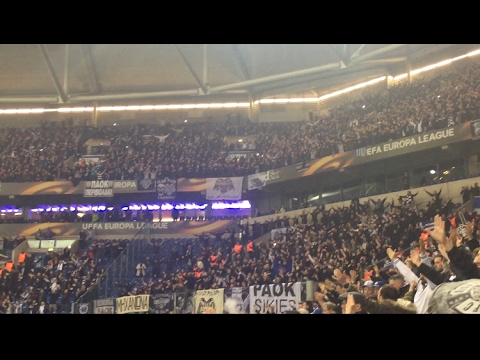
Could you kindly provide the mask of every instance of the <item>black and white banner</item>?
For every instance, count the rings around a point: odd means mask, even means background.
[[[99,300],[95,300],[94,303],[94,309],[93,313],[96,314],[114,314],[115,312],[115,299],[101,299]]]
[[[243,314],[249,314],[249,302],[250,304],[249,287],[242,288],[244,287],[235,287],[233,288],[228,288],[224,289],[224,293],[225,299],[224,308],[228,313]],[[231,302],[235,305],[235,309],[231,309],[232,304],[229,302]]]
[[[116,299],[116,313],[119,314],[133,313],[144,312],[149,312],[149,295],[137,295],[135,296],[127,296],[121,297]]]
[[[242,193],[242,189],[243,177],[229,177],[225,178],[206,178],[206,200],[237,200],[241,199]]]
[[[145,178],[141,180],[137,180],[137,190],[140,191],[149,191],[154,190],[155,186],[155,180],[153,180],[149,178]]]
[[[113,197],[114,193],[114,181],[102,180],[97,181],[84,181],[84,197]]]
[[[223,314],[224,300],[224,288],[220,289],[198,290],[195,293],[195,314],[202,314],[205,308],[213,308],[217,314]]]
[[[473,120],[475,121],[471,121],[472,136],[472,140],[475,140],[480,139],[480,120]]]
[[[174,311],[174,294],[154,294],[150,296],[150,303],[149,314],[166,314],[170,313]]]
[[[248,175],[248,190],[251,190],[263,188],[266,184],[267,180],[267,172],[259,172],[261,173],[251,174],[253,175]]]
[[[305,161],[295,164],[296,170],[298,172],[303,172],[307,170],[310,166],[310,162],[308,161]]]
[[[177,293],[175,294],[176,298],[175,310],[175,314],[193,314],[195,309],[194,298],[194,293],[188,290],[182,293]]]
[[[250,298],[250,314],[264,314],[269,307],[273,307],[275,313],[280,314],[286,311],[297,310],[302,296],[301,291],[301,285],[300,281],[295,283],[286,283],[263,285],[258,285],[250,286],[249,292]]]
[[[172,179],[167,177],[163,178],[156,181],[156,184],[157,198],[161,200],[170,200],[175,199],[177,190],[177,183],[176,179]]]
[[[74,304],[73,314],[93,314],[93,303],[91,302],[87,302],[89,303],[84,303]]]

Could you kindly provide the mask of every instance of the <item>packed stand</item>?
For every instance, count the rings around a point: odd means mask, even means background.
[[[4,128],[0,129],[0,182],[30,182],[43,181],[66,180],[71,177],[71,170],[63,162],[77,153],[77,139],[82,132],[82,128],[73,126],[71,121],[62,121],[60,125],[46,122],[42,122],[40,127],[34,128]]]
[[[442,201],[438,192],[432,194],[432,199],[423,210],[418,210],[414,202],[415,194],[409,193],[399,198],[399,206],[386,202],[387,198],[374,204],[353,201],[349,207],[326,210],[321,208],[314,209],[313,223],[306,223],[305,213],[294,219],[294,225],[290,226],[287,220],[279,219],[270,226],[287,227],[286,232],[270,241],[266,247],[273,255],[270,267],[277,266],[279,277],[272,271],[271,281],[285,282],[290,281],[314,280],[318,282],[315,298],[304,302],[294,313],[332,314],[369,313],[423,314],[428,313],[468,313],[470,306],[465,305],[453,307],[453,301],[446,302],[446,292],[456,288],[466,301],[473,286],[479,286],[480,273],[479,236],[479,217],[475,212],[470,214],[463,210],[456,215],[451,211],[455,208],[451,201]],[[438,286],[447,283],[441,290]],[[319,221],[316,215],[322,216]]]
[[[235,229],[213,233],[206,233],[198,234],[196,238],[170,239],[152,239],[151,244],[147,248],[143,259],[138,263],[132,276],[123,284],[115,284],[120,290],[118,296],[126,296],[146,293],[150,294],[180,292],[184,290],[198,290],[219,287],[237,286],[242,286],[241,281],[231,282],[232,279],[220,276],[222,272],[235,257],[231,250],[236,242]]]
[[[72,304],[94,286],[105,270],[128,244],[125,240],[102,240],[86,241],[84,237],[80,242],[80,248],[75,254],[68,248],[56,252],[51,249],[46,253],[19,253],[18,266],[14,265],[12,261],[6,263],[4,267],[0,269],[0,314],[29,314],[70,313]]]
[[[59,127],[44,124],[37,129],[19,129],[9,128],[0,130],[0,138],[3,144],[0,148],[0,182],[49,181],[59,179],[69,179],[74,182],[99,179],[122,180],[168,177],[201,177],[242,176],[355,149],[428,131],[452,126],[456,124],[480,118],[478,106],[476,102],[479,97],[480,63],[467,64],[463,69],[443,74],[431,80],[417,80],[410,84],[400,84],[389,89],[364,94],[363,98],[332,109],[329,115],[312,117],[299,123],[257,123],[239,118],[232,118],[223,123],[211,122],[187,124],[181,126],[136,124],[131,126],[106,126],[94,129],[74,126],[70,123],[64,123]],[[95,153],[106,157],[98,163],[77,162],[73,168],[67,169],[63,162],[71,156],[79,152],[78,144],[89,138],[107,139],[110,145],[96,147]],[[245,137],[241,148],[249,153],[244,157],[227,158],[227,152],[238,150],[238,145],[225,143],[224,138],[230,135]]]
[[[145,262],[139,263],[136,270],[140,282],[123,288],[121,296],[145,293],[149,294],[175,291],[249,286],[312,280],[318,283],[314,299],[310,299],[293,312],[318,314],[341,313],[401,313],[410,314],[434,312],[443,306],[443,313],[447,306],[442,302],[434,305],[435,291],[438,285],[458,286],[453,282],[480,280],[480,261],[478,235],[480,230],[479,215],[462,210],[454,216],[455,203],[441,199],[441,192],[432,193],[432,200],[422,209],[418,209],[414,201],[416,194],[410,193],[400,196],[397,200],[385,198],[375,203],[354,201],[348,207],[325,209],[320,207],[315,210],[317,214],[310,223],[301,218],[292,225],[280,222],[276,225],[287,228],[270,241],[256,244],[247,227],[242,230],[247,240],[244,244],[231,237],[230,241],[218,240],[229,249],[219,251],[213,243],[205,242],[206,237],[197,239],[199,244],[203,244],[201,256],[196,258],[186,242],[184,248],[159,250],[165,243],[176,248],[175,241],[166,239],[160,243],[158,252],[171,259],[172,264],[182,263],[178,269],[157,264],[151,278],[147,274]]]
[[[111,127],[98,129],[98,135],[110,140],[111,146],[104,146],[100,154],[106,155],[107,160],[100,165],[82,164],[77,166],[75,176],[84,179],[96,179],[100,172],[102,179],[130,179],[164,177],[199,177],[242,176],[359,148],[461,123],[479,118],[479,109],[475,102],[480,94],[476,88],[480,78],[480,64],[472,64],[460,72],[443,75],[429,81],[418,81],[365,95],[363,99],[333,109],[328,116],[315,117],[299,123],[256,123],[239,118],[227,120],[224,125],[210,122],[179,127],[165,126],[135,125],[127,128]],[[229,135],[246,137],[241,146],[241,150],[252,150],[246,157],[226,159],[227,151],[238,150],[238,145],[224,143],[223,138]]]

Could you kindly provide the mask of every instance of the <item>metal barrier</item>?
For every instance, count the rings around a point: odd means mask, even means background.
[[[114,261],[105,271],[95,284],[90,288],[88,292],[81,297],[74,303],[79,303],[90,302],[98,299],[113,298],[113,292],[116,283],[121,283],[127,276],[133,272],[141,256],[144,254],[147,244],[150,240],[150,233],[151,223],[147,221],[142,227],[128,243],[127,247],[124,249]]]

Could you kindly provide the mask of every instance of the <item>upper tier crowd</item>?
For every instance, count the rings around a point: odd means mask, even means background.
[[[480,98],[480,63],[472,63],[429,80],[416,80],[410,84],[401,84],[386,90],[365,93],[363,98],[331,109],[329,114],[324,116],[313,116],[307,120],[290,123],[256,123],[239,117],[222,122],[186,123],[182,126],[137,124],[130,126],[111,126],[92,129],[73,126],[71,122],[65,121],[60,124],[44,123],[39,128],[8,128],[0,130],[0,181],[7,182],[46,181],[65,179],[76,181],[97,179],[128,180],[160,177],[201,177],[242,176],[380,143],[431,130],[443,128],[480,118],[478,102]],[[86,154],[81,145],[90,138],[109,140],[110,145],[97,147],[96,153],[104,156],[104,161],[97,163],[77,162],[71,169],[64,162],[73,155]],[[242,136],[241,149],[250,151],[246,157],[227,157],[228,151],[237,150],[239,146],[226,143],[225,136]]]

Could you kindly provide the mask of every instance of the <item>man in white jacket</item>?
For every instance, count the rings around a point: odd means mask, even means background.
[[[418,314],[423,314],[427,312],[428,306],[431,298],[433,294],[433,289],[435,288],[435,284],[431,283],[427,278],[427,282],[423,278],[420,278],[404,263],[398,258],[395,258],[395,253],[393,249],[390,248],[386,250],[388,255],[392,260],[396,259],[392,262],[399,272],[404,276],[405,280],[409,283],[416,282],[417,286],[416,291],[414,297],[414,303],[416,307]],[[431,261],[424,252],[420,256],[422,262],[430,266],[431,266]],[[412,249],[410,253],[414,256],[420,251]]]

